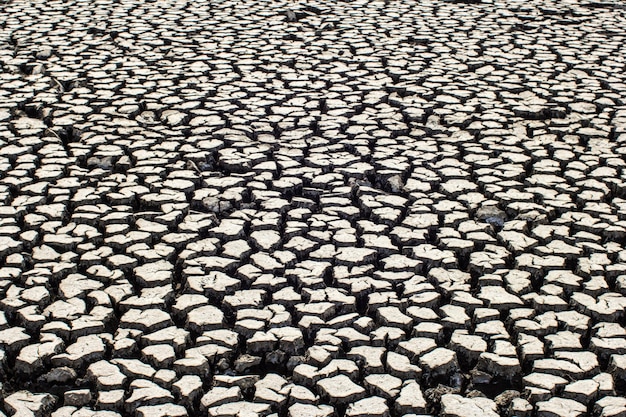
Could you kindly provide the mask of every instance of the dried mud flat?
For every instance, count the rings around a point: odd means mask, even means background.
[[[446,416],[626,417],[626,158],[626,4],[621,1],[504,1],[498,2],[398,1],[312,2],[248,1],[4,1],[0,5],[0,370],[2,416],[106,417],[123,416],[353,417]]]

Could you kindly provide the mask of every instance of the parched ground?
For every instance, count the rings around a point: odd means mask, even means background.
[[[152,416],[394,417],[424,415],[451,417],[626,417],[626,4],[622,1],[317,1],[1,0],[0,19],[0,416],[109,417]]]

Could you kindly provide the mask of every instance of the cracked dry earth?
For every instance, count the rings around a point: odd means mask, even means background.
[[[510,1],[462,3],[436,0],[327,2],[132,0],[4,1],[0,5],[0,370],[2,416],[106,417],[125,416],[405,417],[420,415],[455,417],[626,417],[626,45],[626,5],[621,1]]]

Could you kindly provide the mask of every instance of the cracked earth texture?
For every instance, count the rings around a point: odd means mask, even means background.
[[[399,1],[348,1],[4,0],[0,7],[0,416],[104,417],[137,416],[407,417],[421,415],[452,417],[626,417],[626,4],[622,1]]]

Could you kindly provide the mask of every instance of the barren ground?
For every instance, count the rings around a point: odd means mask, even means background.
[[[125,0],[1,1],[0,8],[0,415],[72,417],[159,416],[390,417],[425,415],[448,417],[626,417],[626,4],[622,1],[363,1],[337,2]]]

